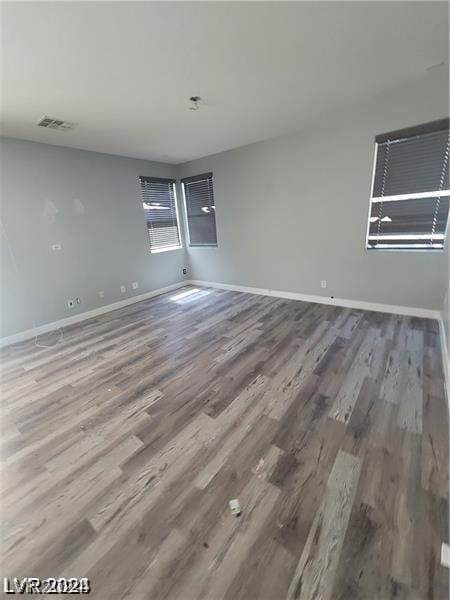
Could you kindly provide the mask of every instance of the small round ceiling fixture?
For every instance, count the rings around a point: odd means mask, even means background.
[[[191,103],[191,106],[189,106],[189,110],[199,110],[199,102],[201,101],[201,97],[199,96],[191,96],[189,99]]]

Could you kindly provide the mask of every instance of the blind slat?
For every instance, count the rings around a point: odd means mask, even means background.
[[[376,171],[373,193],[374,197],[435,191],[441,189],[441,178],[448,182],[448,160],[445,162],[445,156],[448,145],[448,130],[405,139],[397,143],[389,141],[378,145]]]

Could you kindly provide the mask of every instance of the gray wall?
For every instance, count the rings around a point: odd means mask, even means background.
[[[177,282],[183,279],[182,270],[187,261],[185,249],[152,255],[149,250],[147,234],[137,175],[175,176],[174,166],[11,139],[3,139],[1,145],[2,182],[1,187],[2,209],[1,249],[2,283],[2,328],[0,337],[6,336]],[[68,310],[66,300],[78,296],[83,300],[81,305]],[[52,251],[51,247],[55,242],[62,245],[62,251]],[[139,281],[140,289],[132,291],[130,283]],[[127,285],[127,294],[120,293],[121,284]],[[104,300],[97,295],[101,289],[105,292]]]
[[[215,190],[218,248],[190,248],[191,277],[196,279],[317,295],[433,309],[441,308],[444,295],[447,264],[443,253],[378,251],[368,252],[364,250],[375,138],[376,134],[444,117],[448,114],[448,75],[445,68],[435,68],[418,80],[360,105],[324,118],[305,131],[236,149],[181,165],[178,172],[180,177],[213,170]],[[328,280],[328,290],[321,290],[321,279]]]

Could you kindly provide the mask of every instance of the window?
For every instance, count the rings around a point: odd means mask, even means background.
[[[214,194],[213,191],[213,177],[212,172],[200,175],[186,178],[182,180],[185,202],[190,246],[217,246]]]
[[[141,176],[139,179],[141,187],[143,206],[147,224],[150,246],[150,252],[155,253],[165,251],[178,249],[182,247],[181,244],[178,223],[178,219],[176,197],[175,180]]]
[[[449,119],[438,121],[376,137],[376,149],[366,248],[371,249],[386,249],[409,250],[413,249],[434,250],[443,248],[449,210]]]

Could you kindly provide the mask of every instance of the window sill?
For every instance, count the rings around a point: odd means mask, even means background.
[[[406,252],[432,254],[438,254],[443,252],[444,248],[423,249],[419,248],[367,248],[366,246],[365,251],[372,253],[393,252],[400,253],[404,253]]]
[[[161,253],[174,251],[178,250],[183,249],[183,246],[172,246],[170,247],[158,249],[150,250],[151,254],[157,254]]]

